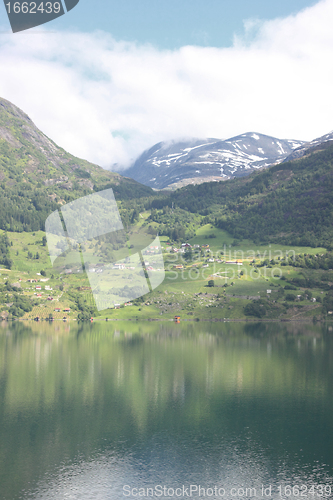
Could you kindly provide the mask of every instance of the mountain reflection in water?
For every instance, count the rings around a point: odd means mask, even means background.
[[[323,497],[328,498],[333,475],[333,421],[332,416],[333,334],[327,327],[310,325],[221,323],[133,323],[110,322],[85,325],[0,323],[0,498],[4,500],[29,499],[114,499],[135,497],[124,495],[123,487],[148,489],[159,485],[174,489],[198,485],[202,488],[225,488],[225,498],[241,498],[243,490],[253,488],[252,495],[261,498],[261,487],[272,485],[272,498],[279,498],[277,486],[304,485],[305,498],[320,498],[319,490],[309,493],[311,486],[328,485]],[[191,498],[203,497],[194,491]]]

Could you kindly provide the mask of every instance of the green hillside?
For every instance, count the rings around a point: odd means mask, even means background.
[[[111,187],[117,199],[125,199],[139,198],[151,195],[153,191],[131,179],[122,177],[120,174],[107,171],[98,166],[77,158],[65,151],[44,135],[32,122],[28,116],[10,102],[0,98],[0,229],[11,231],[37,231],[44,228],[44,223],[48,215],[59,206],[72,200],[99,190]]]
[[[206,222],[211,222],[220,228],[226,230],[237,240],[249,238],[257,242],[276,242],[294,245],[331,248],[333,240],[332,216],[333,212],[333,146],[331,141],[309,151],[308,155],[299,160],[276,165],[266,170],[255,173],[248,177],[219,183],[210,183],[194,186],[189,186],[154,201],[153,206],[157,208],[176,206],[194,213],[199,213],[207,217]]]

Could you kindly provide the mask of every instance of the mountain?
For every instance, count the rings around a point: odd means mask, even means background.
[[[333,207],[333,141],[326,141],[308,150],[308,154],[299,159],[275,165],[270,168],[253,173],[248,176],[231,180],[227,182],[209,183],[194,186],[190,185],[171,193],[166,192],[152,202],[153,208],[166,210],[174,207],[203,215],[206,223],[211,223],[227,231],[237,240],[249,239],[256,242],[267,242],[291,245],[333,248],[333,229],[332,225]]]
[[[309,142],[306,142],[300,146],[295,149],[284,161],[289,161],[300,158],[307,154],[316,150],[322,150],[324,146],[325,148],[332,144],[333,138],[333,131]]]
[[[247,133],[225,140],[210,139],[200,140],[195,139],[179,142],[162,142],[155,145],[140,156],[131,167],[122,173],[127,176],[155,189],[167,188],[172,189],[181,187],[188,184],[198,184],[204,182],[225,180],[246,175],[257,169],[266,168],[276,163],[280,163],[297,148],[303,145],[304,141],[283,140],[257,133]]]
[[[112,173],[84,160],[77,158],[58,146],[37,128],[28,116],[15,105],[4,99],[0,98],[0,229],[22,231],[32,231],[43,229],[46,218],[50,213],[64,203],[110,186],[113,190],[116,198],[121,199],[138,198],[149,195],[153,192],[150,188],[141,185],[132,179],[127,179],[117,173]]]

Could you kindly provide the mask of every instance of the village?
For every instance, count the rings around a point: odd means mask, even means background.
[[[47,249],[42,243],[44,233],[11,233],[11,253],[15,257],[13,269],[0,269],[0,280],[3,284],[1,318],[6,319],[66,321],[82,318],[82,311],[86,311],[84,317],[88,319],[151,319],[169,320],[178,315],[184,320],[204,319],[229,320],[245,318],[244,309],[252,302],[266,301],[261,308],[276,317],[300,317],[305,315],[310,318],[320,314],[324,291],[317,286],[309,292],[302,287],[287,285],[296,292],[282,294],[285,284],[284,279],[292,280],[300,275],[300,270],[290,265],[288,256],[296,257],[301,251],[318,252],[318,249],[308,249],[272,246],[253,248],[250,242],[236,247],[226,233],[215,228],[216,237],[208,243],[204,241],[212,230],[211,224],[198,229],[198,234],[190,240],[176,244],[165,237],[160,238],[162,249],[152,244],[145,247],[141,252],[141,258],[130,256],[110,264],[102,263],[100,259],[90,264],[85,273],[79,273],[74,265],[65,267],[60,274],[50,264]],[[104,289],[109,271],[114,273],[114,284],[119,290],[126,284],[134,284],[133,278],[142,267],[149,279],[165,273],[164,279],[156,289],[136,298],[114,299],[113,305],[105,310],[97,311],[91,287],[92,277],[105,276]],[[30,307],[18,308],[18,299],[25,299]],[[39,259],[29,259],[27,250],[22,251],[22,244],[33,256],[38,253]],[[312,271],[312,275],[320,276],[320,272]],[[327,317],[331,316],[332,310],[328,309]]]

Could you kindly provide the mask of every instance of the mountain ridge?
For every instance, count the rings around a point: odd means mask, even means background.
[[[329,132],[329,133],[319,137],[311,141],[305,143],[299,147],[294,150],[285,160],[282,160],[285,162],[294,160],[302,158],[305,155],[314,150],[318,147],[322,147],[325,143],[330,143],[328,142],[333,141],[333,131]]]
[[[254,132],[249,132],[225,140],[215,139],[192,139],[180,141],[162,142],[156,144],[141,154],[131,167],[122,172],[137,181],[156,189],[165,189],[176,188],[188,184],[195,184],[212,180],[219,181],[247,175],[254,170],[268,167],[276,163],[280,163],[297,148],[303,145],[304,141],[281,139]]]
[[[119,174],[108,171],[85,160],[80,159],[70,154],[60,147],[39,130],[26,113],[9,101],[0,97],[0,229],[22,231],[43,229],[45,220],[49,214],[63,204],[78,198],[109,187],[113,189],[116,199],[124,199],[143,196],[148,196],[152,193],[151,189]]]

